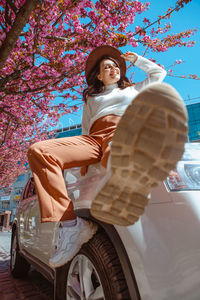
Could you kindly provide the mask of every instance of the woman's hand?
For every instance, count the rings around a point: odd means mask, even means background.
[[[121,55],[121,57],[122,57],[127,61],[129,61],[135,63],[136,62],[138,57],[137,54],[129,51],[125,52],[127,53]]]

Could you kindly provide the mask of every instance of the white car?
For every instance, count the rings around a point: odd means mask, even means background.
[[[73,201],[77,216],[90,219],[98,225],[98,233],[86,244],[81,249],[70,262],[57,269],[52,269],[49,265],[49,259],[54,248],[58,231],[59,223],[41,223],[39,207],[33,179],[29,180],[23,192],[15,220],[12,227],[11,266],[11,273],[16,277],[26,276],[31,264],[54,284],[54,299],[76,300],[81,299],[87,300],[98,299],[114,300],[118,299],[169,300],[200,300],[200,143],[186,143],[184,157],[177,165],[177,172],[174,173],[152,191],[151,198],[145,212],[138,222],[129,227],[113,226],[94,219],[90,216],[89,209],[92,198],[97,190],[101,188],[106,175],[98,165],[91,165],[86,176],[81,177],[78,168],[67,170],[65,174],[69,195]]]

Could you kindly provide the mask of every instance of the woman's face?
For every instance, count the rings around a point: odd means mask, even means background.
[[[96,77],[101,81],[102,81],[105,86],[117,83],[120,79],[120,70],[116,63],[113,61],[109,59],[105,59],[100,62],[100,72],[98,76]]]

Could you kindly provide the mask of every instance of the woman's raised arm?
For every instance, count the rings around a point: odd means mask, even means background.
[[[121,56],[127,61],[129,61],[135,64],[135,66],[136,66],[142,70],[148,75],[146,79],[140,82],[136,82],[134,86],[135,89],[139,91],[144,87],[151,83],[156,82],[161,82],[163,81],[165,77],[167,72],[161,67],[159,66],[155,63],[135,53],[129,51],[122,55]]]

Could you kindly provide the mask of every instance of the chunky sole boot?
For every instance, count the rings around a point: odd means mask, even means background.
[[[182,157],[184,150],[184,145],[188,138],[187,112],[183,101],[180,96],[174,88],[167,84],[161,83],[155,83],[150,85],[141,92],[128,107],[121,119],[116,130],[112,140],[110,163],[106,182],[94,199],[91,206],[91,213],[93,217],[107,223],[125,226],[134,224],[144,212],[145,207],[148,203],[149,196],[151,191],[158,183],[166,178],[171,170],[175,169],[177,163]]]

